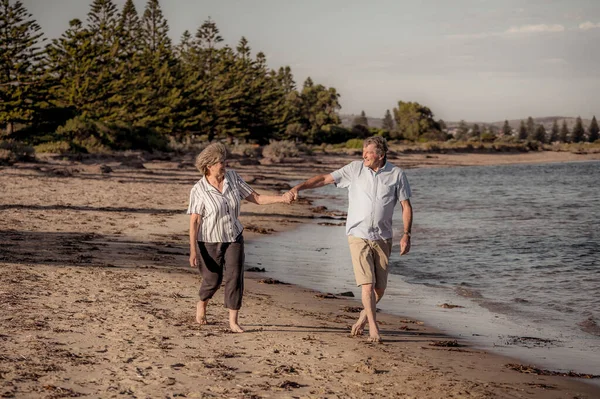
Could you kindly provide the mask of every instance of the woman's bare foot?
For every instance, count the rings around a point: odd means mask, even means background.
[[[244,331],[238,323],[238,310],[229,309],[229,318],[230,328],[232,332],[237,333],[243,333]]]
[[[197,305],[196,321],[201,325],[205,325],[208,324],[206,317],[206,309],[208,302],[209,301],[199,301]]]

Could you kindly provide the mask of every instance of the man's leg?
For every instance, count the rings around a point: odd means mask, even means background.
[[[364,308],[361,312],[358,320],[352,327],[351,335],[356,336],[362,335],[364,331],[364,328],[368,322],[367,313]],[[375,300],[375,304],[379,303],[384,294],[385,290],[386,289],[374,288]],[[376,308],[375,311],[376,313]]]
[[[376,241],[369,241],[369,255],[366,259],[370,261],[373,265],[373,273],[375,282],[373,292],[374,290],[374,299],[375,305],[380,301],[384,294],[387,285],[389,257],[391,252],[392,244],[392,240],[378,240]],[[358,321],[353,325],[351,334],[354,336],[362,335],[364,328],[369,320],[367,316],[366,307],[361,312]],[[364,297],[365,293],[363,288],[362,296]],[[374,311],[376,314],[376,306]]]
[[[367,319],[369,326],[369,341],[374,342],[380,342],[381,340],[376,320],[376,307],[375,292],[372,284],[362,284],[362,301],[364,309],[363,311],[366,313]]]

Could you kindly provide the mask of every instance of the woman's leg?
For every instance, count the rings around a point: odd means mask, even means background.
[[[197,305],[196,321],[200,324],[207,324],[206,313],[207,306],[209,301],[219,288],[223,279],[222,254],[222,244],[218,243],[207,243],[199,242],[198,245],[200,250],[199,257],[199,267],[202,277],[202,283],[199,292],[200,300]]]
[[[224,255],[224,274],[225,288],[224,297],[225,307],[229,309],[229,321],[231,330],[235,332],[244,332],[238,322],[238,313],[242,305],[242,301],[244,285],[244,244],[243,237],[240,235],[236,241],[228,245]]]

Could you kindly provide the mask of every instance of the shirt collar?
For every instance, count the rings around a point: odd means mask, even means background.
[[[201,180],[203,189],[207,192],[210,191],[214,191],[220,194],[225,194],[229,186],[229,184],[228,173],[226,172],[225,174],[223,186],[223,192],[221,193],[214,187],[208,182],[206,176],[203,176]]]
[[[367,169],[372,173],[376,174],[381,172],[390,170],[392,167],[392,166],[387,159],[385,163],[377,172],[370,168],[364,165],[364,162],[362,162],[362,167],[365,169]]]

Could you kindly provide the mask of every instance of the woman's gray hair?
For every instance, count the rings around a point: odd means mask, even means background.
[[[373,136],[368,138],[363,141],[363,147],[367,147],[368,145],[373,144],[375,145],[376,153],[380,156],[386,156],[388,151],[388,147],[387,142],[385,138],[381,136]]]
[[[221,143],[212,143],[205,148],[197,157],[195,163],[196,168],[205,176],[208,174],[208,167],[209,167],[219,162],[225,162],[227,155],[227,151],[225,146]]]

